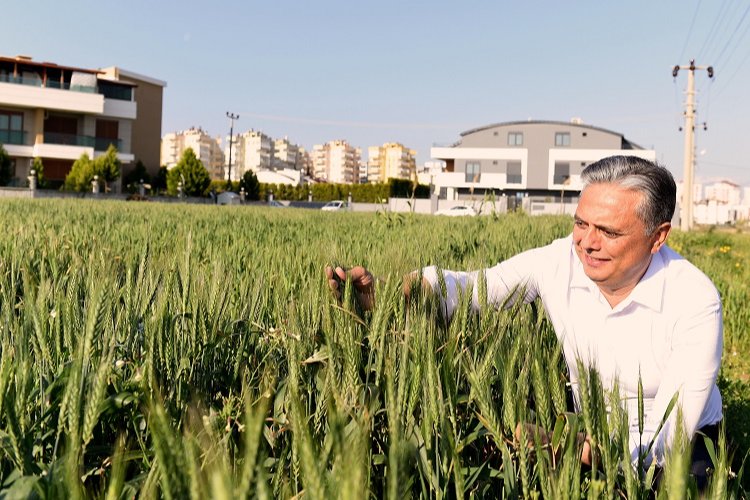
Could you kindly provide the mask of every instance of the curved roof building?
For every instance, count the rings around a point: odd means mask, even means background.
[[[550,196],[567,191],[576,196],[580,190],[580,174],[585,166],[602,158],[613,155],[633,155],[655,160],[655,151],[645,149],[625,138],[621,133],[582,123],[579,118],[568,122],[536,120],[503,122],[474,128],[463,132],[459,141],[447,147],[432,147],[431,157],[446,161],[446,171],[434,177],[433,182],[442,198],[459,199],[491,191],[512,195]]]

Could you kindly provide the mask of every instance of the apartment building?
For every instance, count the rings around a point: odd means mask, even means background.
[[[750,218],[750,205],[743,201],[743,187],[728,180],[723,180],[702,187],[703,196],[695,196],[693,210],[694,222],[698,224],[714,225],[719,224],[731,224],[741,220],[746,220]],[[683,190],[682,181],[678,185],[678,191]]]
[[[248,170],[256,172],[272,168],[273,150],[273,140],[265,134],[259,131],[251,130],[236,135],[232,140],[232,153],[231,180],[238,181]],[[229,158],[229,150],[230,138],[227,136],[225,154]]]
[[[304,148],[299,146],[297,161],[298,169],[302,172],[304,176],[309,177],[313,177],[313,166],[311,153]]]
[[[399,143],[392,142],[383,144],[383,146],[372,146],[368,148],[367,177],[368,182],[374,183],[379,182],[386,182],[390,178],[414,180],[416,175],[416,151],[407,148]]]
[[[298,160],[300,151],[300,147],[298,145],[291,143],[287,137],[274,140],[273,146],[272,163],[273,169],[288,169],[299,170]]]
[[[84,153],[94,158],[104,153],[111,143],[117,147],[124,174],[140,160],[155,175],[159,166],[159,142],[161,135],[161,110],[162,94],[165,82],[114,67],[101,70],[59,65],[51,62],[38,62],[27,56],[10,57],[0,56],[0,142],[11,157],[13,172],[12,184],[25,185],[33,158],[38,157],[43,160],[45,177],[52,186],[62,184],[73,163]]]
[[[740,205],[742,201],[742,186],[728,180],[723,180],[709,185],[705,186],[704,191],[706,200],[714,200],[720,203],[731,205]]]
[[[359,183],[360,177],[360,163],[361,149],[350,146],[346,140],[334,140],[322,145],[315,145],[312,152],[313,174],[314,178],[320,181],[335,183]]]
[[[585,124],[579,119],[574,119],[569,122],[547,121],[520,121],[499,123],[472,129],[462,133],[459,141],[451,145],[431,148],[431,156],[446,163],[445,171],[433,176],[433,182],[441,198],[458,199],[493,192],[518,197],[528,196],[549,197],[577,197],[581,188],[580,175],[585,166],[602,158],[613,155],[633,155],[655,161],[655,151],[647,150],[628,140],[620,133]]]
[[[188,130],[165,134],[161,143],[161,164],[171,169],[178,163],[186,149],[191,148],[197,157],[208,171],[212,179],[221,180],[226,178],[225,171],[226,166],[220,137],[212,137],[202,129],[193,127]]]

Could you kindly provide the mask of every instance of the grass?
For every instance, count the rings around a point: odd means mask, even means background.
[[[416,497],[646,497],[650,484],[631,470],[624,438],[626,417],[616,410],[616,395],[604,393],[595,372],[583,377],[584,414],[569,414],[565,367],[549,321],[532,306],[471,314],[465,300],[449,326],[441,326],[429,301],[403,302],[399,276],[427,264],[459,269],[485,267],[525,249],[546,243],[571,231],[569,218],[514,215],[453,220],[401,214],[344,214],[242,207],[178,206],[72,200],[2,201],[3,231],[0,242],[0,495],[85,498],[133,496],[179,498],[309,497],[313,498]],[[710,494],[741,498],[747,488],[736,476],[750,444],[747,434],[750,420],[748,256],[750,240],[746,235],[676,232],[671,237],[675,248],[706,272],[723,294],[725,322],[725,355],[720,381],[725,407],[728,447],[716,442],[718,467]],[[362,315],[348,294],[340,306],[329,296],[323,277],[323,265],[333,262],[362,263],[382,277],[376,310]],[[695,496],[684,470],[685,450],[669,458],[662,494]],[[513,433],[518,421],[529,421],[554,431],[551,455],[540,441],[529,449],[514,444]],[[594,436],[601,466],[585,471],[579,465],[580,444],[573,437],[582,429]]]

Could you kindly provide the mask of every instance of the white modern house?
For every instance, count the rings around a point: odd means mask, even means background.
[[[472,129],[462,133],[459,141],[451,145],[431,147],[431,157],[445,162],[445,171],[431,175],[433,185],[440,198],[451,200],[466,199],[491,193],[515,198],[530,197],[554,198],[577,197],[581,188],[580,175],[585,166],[602,158],[613,155],[633,155],[652,160],[656,158],[655,151],[642,148],[619,133],[583,123],[579,118],[569,122],[547,121],[519,121],[499,123]]]
[[[15,183],[24,186],[34,157],[42,158],[45,178],[53,185],[64,180],[73,163],[84,153],[93,158],[103,154],[111,144],[116,146],[125,172],[140,160],[154,174],[159,166],[159,144],[161,133],[161,98],[165,82],[114,67],[103,69],[87,69],[35,61],[26,56],[8,57],[0,56],[0,142],[11,157]],[[153,105],[142,114],[139,109],[140,98]]]

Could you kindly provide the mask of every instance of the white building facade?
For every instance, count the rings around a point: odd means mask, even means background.
[[[335,140],[322,145],[315,145],[312,152],[313,174],[314,178],[320,181],[335,183],[359,183],[360,177],[360,158],[361,154],[360,149],[352,146],[345,140]]]
[[[248,131],[237,135],[232,139],[232,154],[231,177],[231,181],[237,181],[241,179],[245,172],[250,171],[257,172],[261,170],[266,170],[272,168],[273,150],[273,140],[268,136],[262,132],[253,130]],[[229,158],[229,138],[227,136],[225,156]]]
[[[431,157],[446,162],[445,171],[432,176],[433,183],[440,197],[446,199],[460,199],[492,193],[515,197],[573,198],[578,196],[581,188],[580,175],[585,166],[607,156],[618,155],[632,155],[655,161],[655,151],[644,149],[626,139],[619,133],[584,124],[578,118],[570,122],[540,121],[523,121],[499,123],[470,130],[461,134],[461,139],[453,145],[431,148]]]
[[[391,142],[393,143],[386,143],[382,146],[372,146],[368,148],[367,177],[368,182],[375,183],[379,182],[384,183],[390,178],[414,180],[416,177],[416,152],[406,147],[399,143]]]
[[[703,187],[703,196],[695,196],[693,215],[695,223],[707,225],[721,225],[732,224],[742,220],[748,220],[750,216],[750,207],[743,199],[743,188],[739,185],[727,180],[723,180]]]
[[[175,166],[180,160],[186,149],[191,148],[197,157],[208,171],[212,179],[220,180],[225,178],[225,167],[224,154],[222,150],[220,137],[212,137],[206,132],[200,128],[192,128],[183,131],[165,134],[162,139],[161,150],[161,164],[169,169]]]

